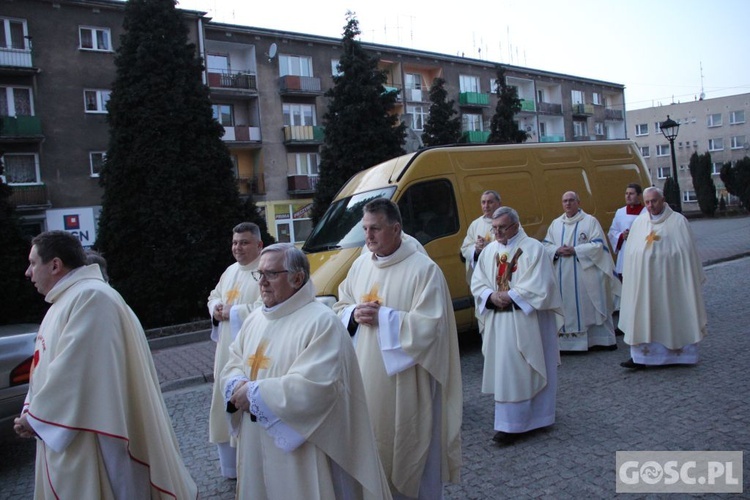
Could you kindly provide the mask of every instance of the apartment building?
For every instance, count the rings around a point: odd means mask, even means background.
[[[750,93],[731,96],[698,100],[627,111],[628,134],[638,145],[651,173],[654,186],[663,187],[666,178],[671,176],[672,168],[670,144],[661,131],[660,126],[668,117],[680,124],[677,137],[674,142],[676,163],[678,171],[677,177],[680,187],[684,211],[699,211],[697,200],[689,168],[690,157],[695,153],[702,154],[710,152],[713,168],[713,178],[717,192],[717,197],[724,196],[729,204],[736,204],[739,200],[727,193],[719,175],[722,165],[728,162],[734,162],[750,155],[750,125],[747,120],[750,116]]]
[[[107,148],[106,104],[115,74],[114,57],[122,30],[124,3],[113,0],[21,0],[3,3],[0,19],[0,112],[3,124],[0,139],[6,170],[5,180],[13,189],[12,201],[29,235],[49,228],[77,231],[84,245],[93,245],[101,200],[98,173]],[[253,197],[266,218],[270,233],[280,241],[303,242],[311,229],[310,208],[318,177],[319,150],[325,136],[322,118],[327,106],[324,92],[332,86],[341,50],[341,39],[213,22],[201,12],[182,11],[191,39],[205,60],[205,82],[209,87],[215,117],[225,128],[223,139],[231,151],[240,195]],[[388,76],[386,90],[399,92],[395,112],[408,125],[406,151],[414,151],[422,146],[421,136],[429,111],[429,87],[440,76],[461,117],[465,142],[486,142],[496,103],[494,62],[375,44],[362,44]],[[517,117],[520,128],[528,133],[530,142],[623,139],[627,134],[624,104],[624,85],[516,66],[506,66],[507,83],[516,87],[523,106]]]

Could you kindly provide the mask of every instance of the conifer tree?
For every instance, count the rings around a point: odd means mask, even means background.
[[[325,133],[319,168],[319,178],[312,211],[313,224],[317,222],[323,215],[338,191],[350,177],[360,171],[404,153],[403,147],[406,127],[392,111],[397,100],[397,92],[387,92],[384,86],[387,80],[385,72],[377,68],[378,60],[366,53],[357,38],[360,34],[358,22],[354,13],[348,12],[342,40],[342,52],[339,61],[340,74],[333,77],[334,86],[324,94],[329,99],[327,111],[323,118]]]
[[[672,176],[669,176],[665,181],[663,189],[665,200],[665,202],[676,212],[682,213],[681,202],[680,198],[681,194],[678,184]]]
[[[736,161],[734,165],[730,162],[724,164],[720,172],[720,177],[726,188],[729,193],[739,198],[741,204],[746,210],[750,210],[750,157],[746,156],[740,160]]]
[[[442,78],[436,78],[433,82],[430,89],[429,96],[431,104],[429,111],[429,115],[424,126],[424,131],[422,135],[422,139],[425,146],[434,146],[457,143],[461,140],[461,118],[457,116],[458,112],[454,107],[455,100],[447,100],[447,92],[445,89],[445,80]]]
[[[202,63],[193,44],[188,42],[188,30],[172,0],[130,0],[125,4],[124,31],[116,56],[116,76],[107,108],[110,131],[110,142],[101,176],[104,192],[97,247],[107,260],[112,285],[119,290],[147,327],[163,326],[206,317],[206,297],[230,261],[231,228],[241,220],[241,208],[229,153],[221,139],[223,128],[213,117],[208,89],[202,82]]]
[[[507,144],[521,143],[526,141],[528,134],[518,129],[518,122],[514,119],[516,115],[521,109],[521,101],[518,97],[518,93],[515,87],[507,85],[505,75],[505,68],[498,64],[496,75],[496,83],[497,103],[495,113],[492,118],[488,143]]]
[[[690,159],[689,168],[691,174],[696,195],[700,210],[704,214],[713,217],[719,204],[716,195],[716,188],[712,176],[712,165],[710,152],[706,152],[702,156],[697,153],[693,153]]]

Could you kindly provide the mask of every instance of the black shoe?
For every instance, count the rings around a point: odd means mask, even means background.
[[[618,348],[617,344],[614,344],[610,345],[596,345],[589,347],[589,351],[613,351],[618,349]]]
[[[646,365],[638,363],[635,363],[632,358],[631,358],[626,361],[620,363],[620,366],[625,368],[634,369],[638,369],[645,368]]]
[[[624,336],[624,332],[618,328],[616,328],[615,331],[616,336]]]
[[[502,445],[508,445],[512,444],[520,438],[521,434],[517,433],[508,433],[501,431],[497,431],[492,439],[496,443]]]

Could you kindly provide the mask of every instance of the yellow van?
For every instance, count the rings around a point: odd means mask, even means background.
[[[508,145],[462,145],[433,147],[392,159],[356,174],[344,186],[302,247],[310,262],[313,281],[317,289],[318,299],[331,306],[337,301],[338,287],[364,246],[364,233],[361,226],[362,206],[375,197],[385,197],[397,202],[402,215],[404,231],[421,242],[430,256],[441,267],[450,288],[459,332],[476,327],[473,311],[473,301],[465,277],[465,266],[460,257],[460,247],[471,222],[481,215],[480,197],[485,190],[495,190],[501,194],[503,205],[512,207],[518,211],[523,228],[529,236],[542,240],[551,221],[562,214],[561,197],[565,191],[576,191],[581,199],[581,208],[598,219],[605,232],[609,229],[615,211],[624,204],[623,194],[628,183],[637,182],[645,188],[651,185],[650,177],[636,145],[630,140],[559,143],[543,143]]]

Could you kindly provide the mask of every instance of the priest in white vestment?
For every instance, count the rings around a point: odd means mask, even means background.
[[[333,306],[352,335],[365,386],[365,391],[382,462],[395,498],[441,499],[443,483],[459,481],[461,458],[462,389],[457,334],[450,294],[441,269],[409,241],[401,238],[401,218],[397,205],[390,200],[379,198],[365,205],[362,223],[369,252],[356,259],[339,288],[339,301]]]
[[[642,203],[642,187],[636,183],[627,184],[625,195],[626,205],[617,210],[608,233],[608,236],[612,250],[616,257],[615,272],[621,281],[622,279],[625,250],[629,234],[630,227],[638,215],[643,211],[644,207]]]
[[[524,433],[554,424],[559,356],[557,333],[562,323],[561,300],[551,260],[540,242],[530,237],[521,229],[517,212],[509,207],[500,207],[493,215],[493,230],[496,240],[484,249],[476,266],[472,280],[472,293],[475,297],[477,312],[486,318],[482,349],[484,361],[482,393],[493,394],[495,400],[494,423],[495,434],[493,440],[501,444],[511,444]]]
[[[565,323],[559,333],[560,351],[584,351],[594,348],[612,350],[617,349],[613,319],[616,297],[620,296],[621,286],[613,271],[614,264],[606,241],[606,237],[598,221],[580,208],[580,199],[577,193],[570,191],[563,194],[562,201],[564,213],[550,224],[543,243],[547,252],[553,260],[563,305]]]
[[[39,329],[32,365],[29,389],[21,416],[15,420],[14,429],[22,437],[36,437],[35,498],[117,499],[152,498],[193,499],[197,497],[197,489],[181,459],[178,443],[159,386],[159,382],[144,332],[138,319],[116,290],[105,283],[98,264],[86,265],[86,256],[79,240],[66,231],[49,231],[34,238],[26,274],[51,305]]]
[[[309,278],[309,264],[305,255],[291,244],[274,244],[262,250],[258,270],[254,272],[259,281],[263,306],[254,310],[245,322],[230,349],[229,360],[222,373],[221,380],[232,431],[237,438],[238,460],[237,499],[390,499],[391,495],[379,459],[356,356],[345,328],[331,309],[315,300],[315,289]]]
[[[625,333],[624,342],[630,345],[631,358],[620,365],[624,367],[634,369],[652,365],[693,364],[698,363],[698,343],[707,335],[707,319],[701,286],[706,279],[687,219],[674,211],[666,204],[662,191],[654,186],[644,190],[644,203],[647,210],[640,214],[631,227],[625,256],[623,288],[619,327]]]
[[[209,417],[209,441],[216,444],[219,457],[221,474],[225,477],[236,478],[236,450],[231,444],[229,430],[226,415],[223,389],[220,382],[221,373],[229,357],[229,346],[236,336],[244,321],[253,309],[261,304],[259,286],[251,273],[257,269],[260,252],[263,246],[260,229],[255,223],[243,222],[233,227],[232,252],[236,262],[227,268],[221,277],[215,289],[210,292],[207,305],[212,321],[211,339],[216,342],[213,391]]]

